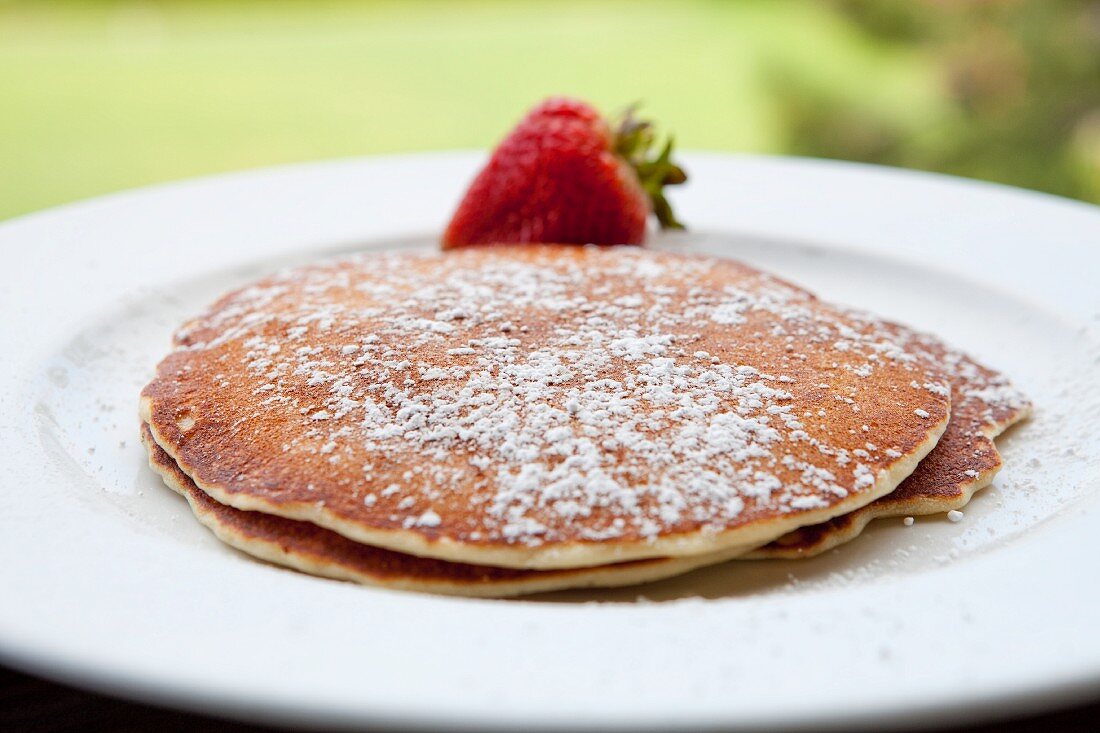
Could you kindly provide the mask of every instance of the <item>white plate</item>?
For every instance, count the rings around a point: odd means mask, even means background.
[[[940,518],[880,522],[859,541],[813,561],[731,564],[639,589],[513,601],[464,600],[383,591],[301,575],[251,560],[218,544],[147,468],[137,438],[136,395],[167,347],[171,328],[223,290],[285,263],[366,247],[421,246],[437,233],[481,156],[466,153],[347,161],[245,173],[124,193],[20,219],[1,225],[0,492],[0,653],[6,662],[88,687],[251,719],[336,724],[654,728],[720,726],[729,728],[956,722],[1050,706],[1100,693],[1098,470],[1100,406],[1100,209],[990,185],[856,165],[781,159],[703,155],[688,158],[693,183],[675,195],[693,234],[663,239],[661,246],[741,257],[806,284],[825,296],[931,329],[1012,375],[1039,405],[1034,418],[1001,440],[1007,467],[955,525]]]

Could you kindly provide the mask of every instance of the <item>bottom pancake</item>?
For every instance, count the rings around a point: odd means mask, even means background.
[[[909,342],[905,345],[921,357],[941,364],[952,388],[952,412],[946,429],[938,444],[921,462],[911,475],[891,493],[861,508],[820,523],[799,528],[742,557],[746,559],[784,559],[812,557],[855,538],[872,519],[941,513],[965,506],[976,491],[989,485],[1003,463],[992,439],[1029,414],[1032,405],[1003,376],[929,336],[910,332],[900,327],[891,327],[892,334],[902,336]]]
[[[254,557],[315,575],[402,590],[475,597],[501,597],[575,588],[628,586],[676,576],[694,569],[730,560],[751,548],[731,548],[715,553],[691,557],[650,559],[574,569],[548,570],[528,570],[465,564],[415,556],[357,543],[335,532],[304,522],[252,511],[243,511],[219,503],[202,491],[153,438],[148,426],[142,423],[142,440],[148,452],[150,465],[169,487],[186,498],[195,516],[223,542]]]

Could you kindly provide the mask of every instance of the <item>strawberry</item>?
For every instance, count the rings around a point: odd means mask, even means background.
[[[662,192],[662,186],[684,183],[685,172],[670,161],[671,137],[654,158],[649,152],[656,139],[652,124],[635,118],[631,107],[613,127],[589,105],[579,100],[559,97],[547,99],[532,109],[496,148],[489,161],[472,182],[443,235],[443,249],[473,244],[534,242],[618,244],[644,244],[648,215],[654,212],[662,228],[681,228]]]

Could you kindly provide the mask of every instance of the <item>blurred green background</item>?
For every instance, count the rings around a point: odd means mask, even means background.
[[[785,153],[849,159],[949,172],[1100,202],[1100,2],[1080,0],[764,0],[681,2],[261,2],[257,0],[145,2],[35,2],[0,0],[0,219],[99,193],[193,175],[303,160],[374,153],[491,146],[530,105],[551,92],[585,96],[610,112],[638,99],[686,148]]]

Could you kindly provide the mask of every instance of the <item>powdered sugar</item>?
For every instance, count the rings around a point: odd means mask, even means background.
[[[263,403],[234,426],[285,419],[284,454],[308,466],[314,456],[369,468],[356,483],[327,468],[315,480],[329,483],[327,506],[336,512],[347,495],[376,522],[449,533],[460,539],[537,544],[571,538],[594,541],[625,537],[654,537],[666,531],[719,530],[765,516],[818,509],[870,487],[902,453],[899,440],[922,441],[927,418],[946,412],[945,397],[930,388],[903,394],[910,384],[939,384],[898,343],[791,286],[734,263],[625,249],[586,251],[578,257],[554,257],[550,250],[522,257],[486,254],[363,257],[291,271],[237,294],[185,335],[183,353],[207,359],[239,353],[248,395],[262,388]],[[859,420],[862,405],[891,416],[882,426]]]

